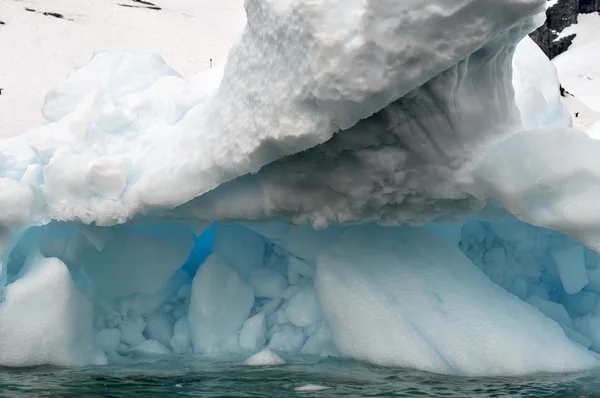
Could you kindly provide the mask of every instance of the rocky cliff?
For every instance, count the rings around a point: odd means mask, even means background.
[[[546,54],[551,59],[567,50],[575,37],[575,35],[571,35],[558,39],[560,33],[564,29],[572,24],[577,22],[577,16],[581,13],[588,13],[600,11],[600,0],[547,0],[553,3],[546,11],[547,19],[544,25],[531,34],[532,39],[537,43]]]

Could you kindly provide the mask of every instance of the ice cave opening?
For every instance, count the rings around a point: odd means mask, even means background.
[[[266,348],[284,358],[347,357],[390,366],[399,366],[459,375],[511,374],[582,369],[595,365],[600,349],[600,255],[563,234],[524,223],[502,210],[487,211],[454,225],[429,224],[420,226],[383,227],[372,224],[314,230],[311,226],[290,226],[282,222],[206,223],[143,223],[110,227],[80,226],[57,222],[29,229],[9,254],[5,300],[0,306],[0,359],[5,366],[49,363],[59,365],[104,364],[130,357],[150,360],[185,355],[236,358],[240,361]]]

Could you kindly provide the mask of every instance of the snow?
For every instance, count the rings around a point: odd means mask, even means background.
[[[4,89],[0,98],[0,137],[18,135],[45,122],[40,111],[47,93],[74,70],[88,62],[94,54],[101,52],[131,52],[139,54],[150,54],[159,53],[167,62],[187,77],[210,68],[210,57],[214,66],[226,63],[228,49],[241,32],[245,19],[242,0],[223,0],[216,3],[209,0],[190,1],[184,0],[154,1],[162,9],[157,11],[144,8],[121,7],[115,2],[96,0],[82,2],[75,0],[25,0],[17,2],[3,2],[0,47],[4,50],[0,63],[0,87]],[[58,19],[41,13],[51,12],[63,14],[65,19]],[[130,1],[122,1],[128,5],[140,5]],[[25,8],[33,9],[38,12],[27,12]]]
[[[170,345],[177,354],[187,353],[191,346],[191,340],[189,328],[189,324],[187,316],[184,316],[177,320],[174,326],[174,332],[173,336],[170,341]]]
[[[275,271],[267,269],[260,268],[253,270],[248,280],[249,282],[254,288],[254,292],[257,297],[265,297],[273,299],[280,298],[287,287],[287,281],[283,276]]]
[[[170,345],[170,341],[174,334],[174,328],[175,320],[172,315],[159,312],[148,317],[146,321],[146,327],[144,331],[145,334],[148,339],[152,339],[157,341],[163,345],[169,347]]]
[[[570,294],[575,294],[585,287],[589,282],[585,266],[585,261],[583,248],[580,246],[574,246],[573,248],[560,250],[552,254],[555,262],[565,291]]]
[[[561,84],[573,95],[587,107],[596,112],[600,112],[600,99],[597,94],[600,90],[600,73],[597,66],[600,62],[600,43],[597,39],[600,35],[600,16],[597,12],[589,14],[579,14],[577,23],[568,27],[561,32],[561,36],[575,34],[576,36],[568,51],[556,57],[553,62],[556,67]]]
[[[145,321],[139,316],[135,316],[135,313],[129,313],[130,317],[134,319],[124,320],[119,326],[122,333],[121,341],[127,345],[137,346],[147,339],[142,334],[146,326]]]

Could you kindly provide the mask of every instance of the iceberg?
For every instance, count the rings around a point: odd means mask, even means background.
[[[574,129],[568,112],[561,106],[556,71],[527,35],[543,22],[544,0],[372,1],[246,0],[247,26],[231,49],[227,64],[185,80],[158,57],[101,53],[47,94],[43,112],[48,124],[0,142],[0,366],[105,364],[136,353],[154,357],[242,355],[248,365],[276,365],[296,356],[352,358],[386,366],[400,366],[438,373],[475,376],[574,371],[600,366],[600,142]]]

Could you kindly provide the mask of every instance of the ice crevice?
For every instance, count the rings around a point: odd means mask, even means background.
[[[581,370],[597,366],[600,349],[600,232],[596,209],[600,192],[599,142],[570,128],[571,119],[560,103],[558,82],[552,65],[526,35],[542,22],[543,0],[462,0],[457,2],[371,1],[351,5],[340,1],[246,1],[248,24],[225,64],[186,81],[156,56],[100,54],[49,93],[43,110],[48,125],[0,142],[0,366],[102,364],[139,358],[174,358],[178,355],[233,357],[250,365],[276,365],[302,358],[347,357],[374,363],[458,375],[504,375]]]

